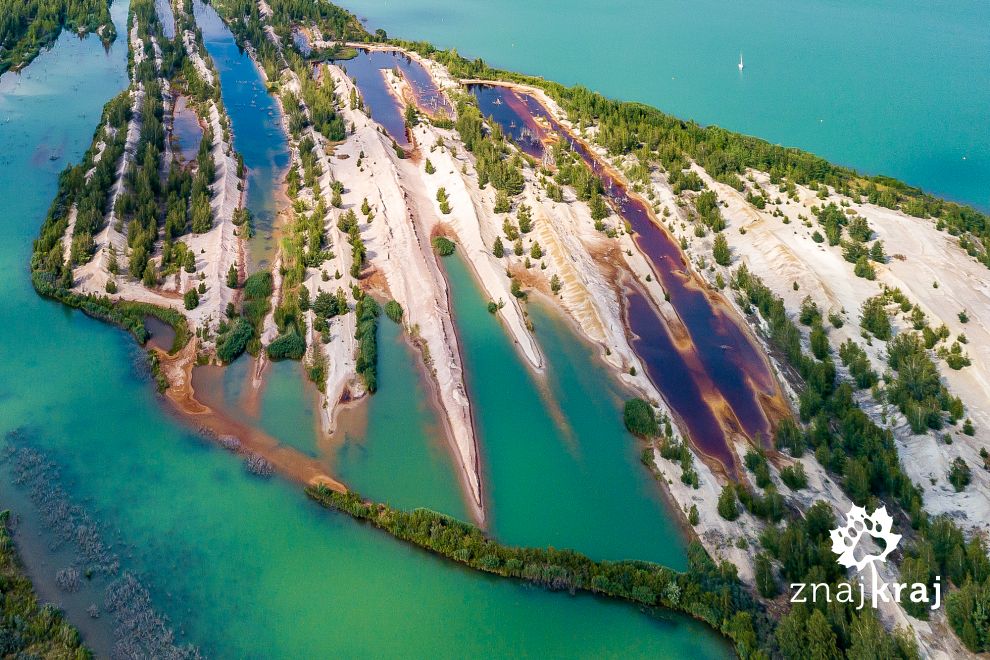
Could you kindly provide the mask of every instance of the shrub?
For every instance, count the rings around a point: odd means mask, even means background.
[[[724,519],[730,521],[736,520],[739,516],[736,494],[734,485],[730,483],[723,488],[718,500],[717,509],[720,516]]]
[[[453,241],[443,236],[438,236],[433,239],[432,243],[434,248],[440,256],[444,257],[452,255],[455,251],[456,245]]]
[[[245,298],[251,300],[267,299],[272,295],[273,287],[273,278],[271,273],[267,271],[261,271],[253,274],[246,279],[243,286]]]
[[[726,239],[724,234],[720,233],[715,236],[713,247],[713,257],[716,263],[721,266],[728,266],[731,262],[731,253]]]
[[[865,300],[862,306],[862,311],[861,324],[863,328],[875,336],[877,339],[886,340],[890,339],[892,331],[890,319],[885,308],[882,296],[875,296]]]
[[[971,469],[962,457],[956,457],[953,462],[948,473],[948,480],[953,486],[956,492],[961,492],[971,481]]]
[[[280,336],[271,343],[267,348],[267,352],[270,358],[274,360],[286,359],[299,360],[303,357],[306,349],[306,344],[304,339],[293,330]]]
[[[787,486],[793,490],[799,490],[807,487],[807,477],[802,463],[797,463],[787,466],[781,469],[780,474],[781,479]]]
[[[183,299],[185,309],[190,310],[194,309],[200,304],[199,295],[195,289],[190,289],[184,294]]]
[[[385,314],[391,321],[397,324],[401,323],[403,317],[404,311],[400,303],[399,303],[393,299],[388,301],[384,307]]]
[[[230,363],[244,352],[248,343],[254,337],[254,330],[250,322],[243,318],[241,318],[225,333],[218,338],[216,352],[219,359],[225,363]]]
[[[642,437],[654,437],[659,435],[659,427],[654,409],[648,402],[638,397],[625,402],[623,416],[626,428],[635,435]]]

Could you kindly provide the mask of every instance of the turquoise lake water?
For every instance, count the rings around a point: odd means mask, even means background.
[[[204,441],[166,411],[143,370],[144,354],[125,333],[34,295],[27,270],[32,243],[56,188],[58,172],[87,149],[104,102],[126,86],[126,52],[121,39],[106,54],[98,40],[63,35],[53,49],[40,55],[24,73],[0,77],[0,268],[6,274],[0,283],[0,437],[15,428],[59,465],[65,490],[96,519],[126,569],[134,571],[149,588],[155,608],[170,618],[180,641],[194,643],[211,657],[457,657],[508,654],[537,656],[724,657],[729,647],[703,625],[677,616],[651,617],[628,605],[547,592],[465,571],[309,502],[294,483],[249,477],[239,458]],[[429,429],[432,416],[420,407],[426,393],[413,393],[412,361],[395,328],[382,327],[380,338],[384,389],[369,408],[368,452],[337,457],[345,474],[380,499],[457,509],[450,483],[418,488],[449,477],[449,460],[437,444],[422,444],[426,431],[399,435],[403,426]],[[28,567],[43,593],[62,605],[101,654],[107,654],[109,616],[92,622],[83,610],[91,602],[103,602],[90,586],[76,599],[62,598],[53,587],[54,572],[68,560],[45,551],[46,537],[36,513],[6,478],[0,479],[0,508],[12,507],[22,520],[18,535],[32,538]],[[551,529],[543,540],[525,523],[528,482],[508,494],[496,528],[512,538],[544,543],[561,539],[597,554],[638,553],[640,538],[592,540],[588,531],[572,529],[583,506],[598,507],[579,477],[568,477],[558,496],[588,500],[567,502],[563,531]],[[608,434],[597,444],[568,448],[568,452],[616,450],[602,477],[627,479],[602,501],[619,512],[629,489],[643,495],[638,514],[624,525],[666,524],[645,471],[625,472],[637,455],[636,443],[619,428],[612,398],[601,408]],[[274,365],[258,409],[275,435],[309,454],[320,450],[307,434],[315,415],[294,363]],[[532,460],[526,445],[500,447],[497,472]],[[569,470],[574,463],[554,458],[561,450],[550,437],[540,455],[547,469]],[[378,452],[386,440],[409,443],[394,458]],[[616,523],[596,513],[591,529],[603,535]],[[124,34],[125,3],[112,7],[119,33]],[[595,386],[594,374],[581,373],[573,391]],[[680,540],[662,549],[676,562]],[[389,480],[387,470],[404,471],[403,477]],[[582,349],[568,344],[561,354]],[[645,537],[667,539],[659,531]]]
[[[612,97],[645,102],[680,117],[721,126],[813,152],[834,161],[868,172],[894,176],[938,194],[990,210],[990,4],[984,0],[937,1],[917,0],[755,0],[743,3],[714,0],[623,0],[619,2],[503,0],[497,4],[480,0],[344,0],[341,4],[393,36],[413,40],[422,39],[506,69],[543,76],[568,84],[581,84]],[[743,73],[736,68],[741,51],[746,64]]]

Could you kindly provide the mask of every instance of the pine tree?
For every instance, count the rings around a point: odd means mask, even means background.
[[[773,598],[780,592],[774,574],[772,562],[766,553],[761,552],[757,554],[755,562],[755,575],[756,585],[760,595],[766,598]]]
[[[807,644],[804,656],[810,660],[840,660],[841,656],[836,637],[825,616],[820,610],[814,610],[808,618],[807,627]]]
[[[735,487],[729,482],[723,489],[719,497],[717,507],[719,515],[726,520],[733,521],[739,517],[739,512],[736,499]]]
[[[731,262],[731,253],[726,239],[724,234],[720,233],[715,236],[713,247],[713,257],[717,264],[721,266],[728,266]]]

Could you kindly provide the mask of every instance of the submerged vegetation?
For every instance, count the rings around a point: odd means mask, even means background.
[[[9,531],[9,511],[2,511],[0,515],[0,657],[12,657],[64,658],[80,660],[93,657],[91,653],[82,645],[78,631],[68,623],[54,605],[39,603],[30,581],[25,575]]]

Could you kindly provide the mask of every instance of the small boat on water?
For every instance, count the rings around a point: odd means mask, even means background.
[[[738,66],[739,71],[743,71],[744,67],[744,63],[742,53],[740,53],[740,56]]]

